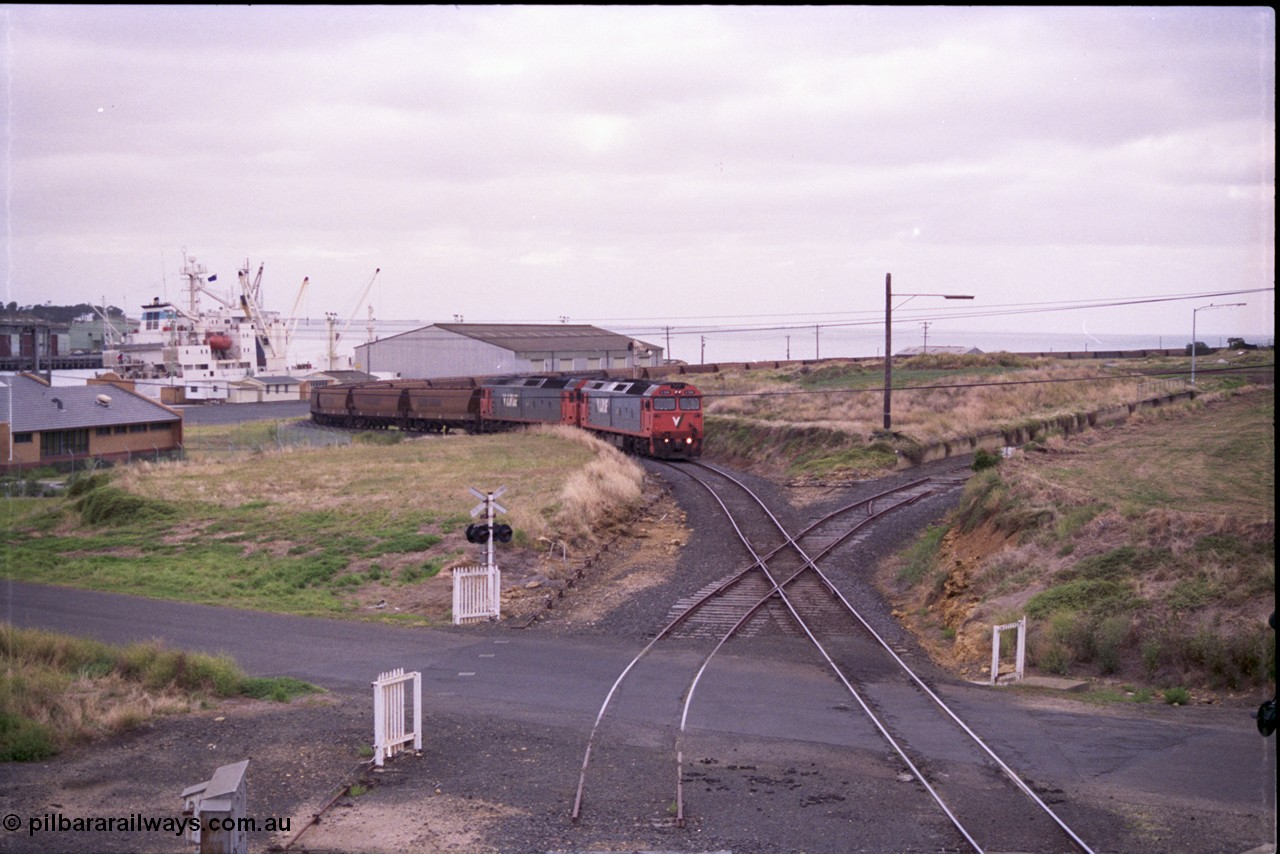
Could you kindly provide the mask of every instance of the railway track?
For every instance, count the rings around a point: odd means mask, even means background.
[[[666,624],[616,678],[597,715],[585,751],[572,811],[575,824],[581,816],[588,774],[601,723],[622,686],[646,656],[661,659],[668,645],[672,651],[666,667],[688,666],[694,649],[698,660],[684,692],[675,739],[674,824],[685,826],[686,749],[690,711],[697,699],[699,684],[716,656],[730,640],[775,635],[804,639],[892,752],[904,772],[947,819],[964,851],[1093,851],[1033,789],[920,677],[857,609],[842,590],[840,573],[823,568],[842,547],[856,547],[875,521],[930,496],[959,487],[964,476],[925,477],[838,508],[792,535],[762,500],[742,482],[713,466],[700,463],[671,468],[705,487],[726,516],[747,552],[743,567],[672,606]],[[841,551],[841,563],[847,563],[847,551]]]

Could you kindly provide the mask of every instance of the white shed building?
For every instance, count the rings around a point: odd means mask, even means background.
[[[395,372],[406,378],[426,378],[568,371],[618,370],[662,365],[663,348],[589,325],[551,324],[436,324],[355,347],[355,367],[366,372]]]

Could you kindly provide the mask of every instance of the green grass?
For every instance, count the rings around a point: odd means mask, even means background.
[[[903,565],[898,575],[898,582],[911,585],[919,583],[936,569],[938,555],[942,540],[949,529],[946,525],[931,525],[911,546],[906,553]]]
[[[337,448],[229,452],[226,442],[268,438],[271,433],[242,425],[233,431],[207,432],[185,461],[171,464],[123,467],[76,478],[65,494],[51,498],[8,498],[0,524],[0,577],[194,602],[291,613],[433,623],[439,615],[393,616],[359,607],[362,587],[376,583],[424,584],[470,549],[461,536],[475,500],[467,488],[509,487],[503,502],[512,512],[503,520],[516,529],[516,544],[568,538],[554,529],[566,481],[596,457],[597,450],[577,442],[537,432],[406,440],[392,445],[358,444]],[[396,558],[394,573],[383,558]]]
[[[1026,604],[1027,615],[1033,618],[1042,619],[1062,611],[1099,613],[1123,610],[1135,607],[1138,603],[1130,585],[1110,579],[1080,579],[1052,587],[1031,597]]]
[[[1264,688],[1275,679],[1275,639],[1265,620],[1274,607],[1274,394],[1270,389],[1255,390],[1170,411],[1158,411],[1118,430],[1103,430],[1045,444],[1039,453],[1024,453],[972,476],[954,511],[943,521],[959,536],[967,557],[965,594],[975,602],[967,625],[981,627],[1008,621],[999,616],[1016,601],[1029,618],[1028,655],[1032,667],[1054,674],[1122,676],[1160,689],[1183,684],[1209,689]],[[898,583],[912,583],[917,599],[935,602],[951,563],[929,572],[920,557],[932,553],[936,534],[930,531],[897,557]],[[976,549],[989,549],[986,558],[971,558]]]
[[[287,702],[294,697],[319,691],[314,685],[289,677],[248,677],[230,657],[170,649],[157,641],[118,646],[58,633],[16,627],[4,622],[0,630],[0,761],[34,761],[53,755],[68,745],[133,726],[155,715],[184,711],[203,698],[223,698],[241,696]]]

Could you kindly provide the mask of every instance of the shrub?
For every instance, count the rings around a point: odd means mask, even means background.
[[[255,699],[269,699],[276,702],[287,702],[293,697],[316,692],[320,690],[315,686],[291,677],[245,677],[241,682],[239,691],[241,695]]]
[[[173,508],[163,503],[134,495],[116,487],[102,486],[83,494],[75,504],[86,525],[134,524],[144,519],[161,520],[175,515]]]
[[[1128,619],[1120,616],[1112,616],[1101,619],[1092,634],[1094,657],[1102,673],[1107,674],[1115,673],[1120,669],[1123,651],[1127,646],[1131,627]]]
[[[1133,593],[1126,583],[1108,579],[1080,579],[1050,588],[1035,595],[1028,601],[1026,609],[1028,616],[1039,619],[1061,611],[1081,611],[1108,612],[1126,608],[1133,604]]]
[[[0,762],[21,761],[37,761],[53,755],[57,752],[54,742],[53,734],[49,727],[28,718],[5,712],[0,712]]]
[[[1060,614],[1053,617],[1041,632],[1030,634],[1029,656],[1034,665],[1048,672],[1065,675],[1078,657],[1081,646],[1081,633],[1078,629],[1075,614]]]
[[[106,485],[110,479],[110,475],[105,472],[96,472],[89,474],[76,474],[68,481],[67,496],[74,498],[85,494]]]
[[[991,469],[974,476],[965,487],[955,514],[957,526],[962,533],[972,532],[984,521],[992,516],[1000,506],[1007,492],[1007,488],[997,470]]]
[[[949,528],[943,525],[930,525],[908,550],[905,563],[898,575],[899,581],[909,586],[917,584],[935,567],[942,540]]]
[[[1164,699],[1166,704],[1173,705],[1185,705],[1190,702],[1191,698],[1189,691],[1181,687],[1174,687],[1164,691]]]
[[[971,468],[976,472],[978,472],[998,466],[1002,460],[1002,456],[983,449],[979,449],[975,453]]]

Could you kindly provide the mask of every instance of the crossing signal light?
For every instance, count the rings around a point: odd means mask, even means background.
[[[510,543],[513,537],[513,530],[511,526],[504,524],[496,524],[491,527],[485,524],[472,524],[467,527],[465,534],[468,542],[478,544],[487,544],[492,536],[493,542],[502,543]]]

